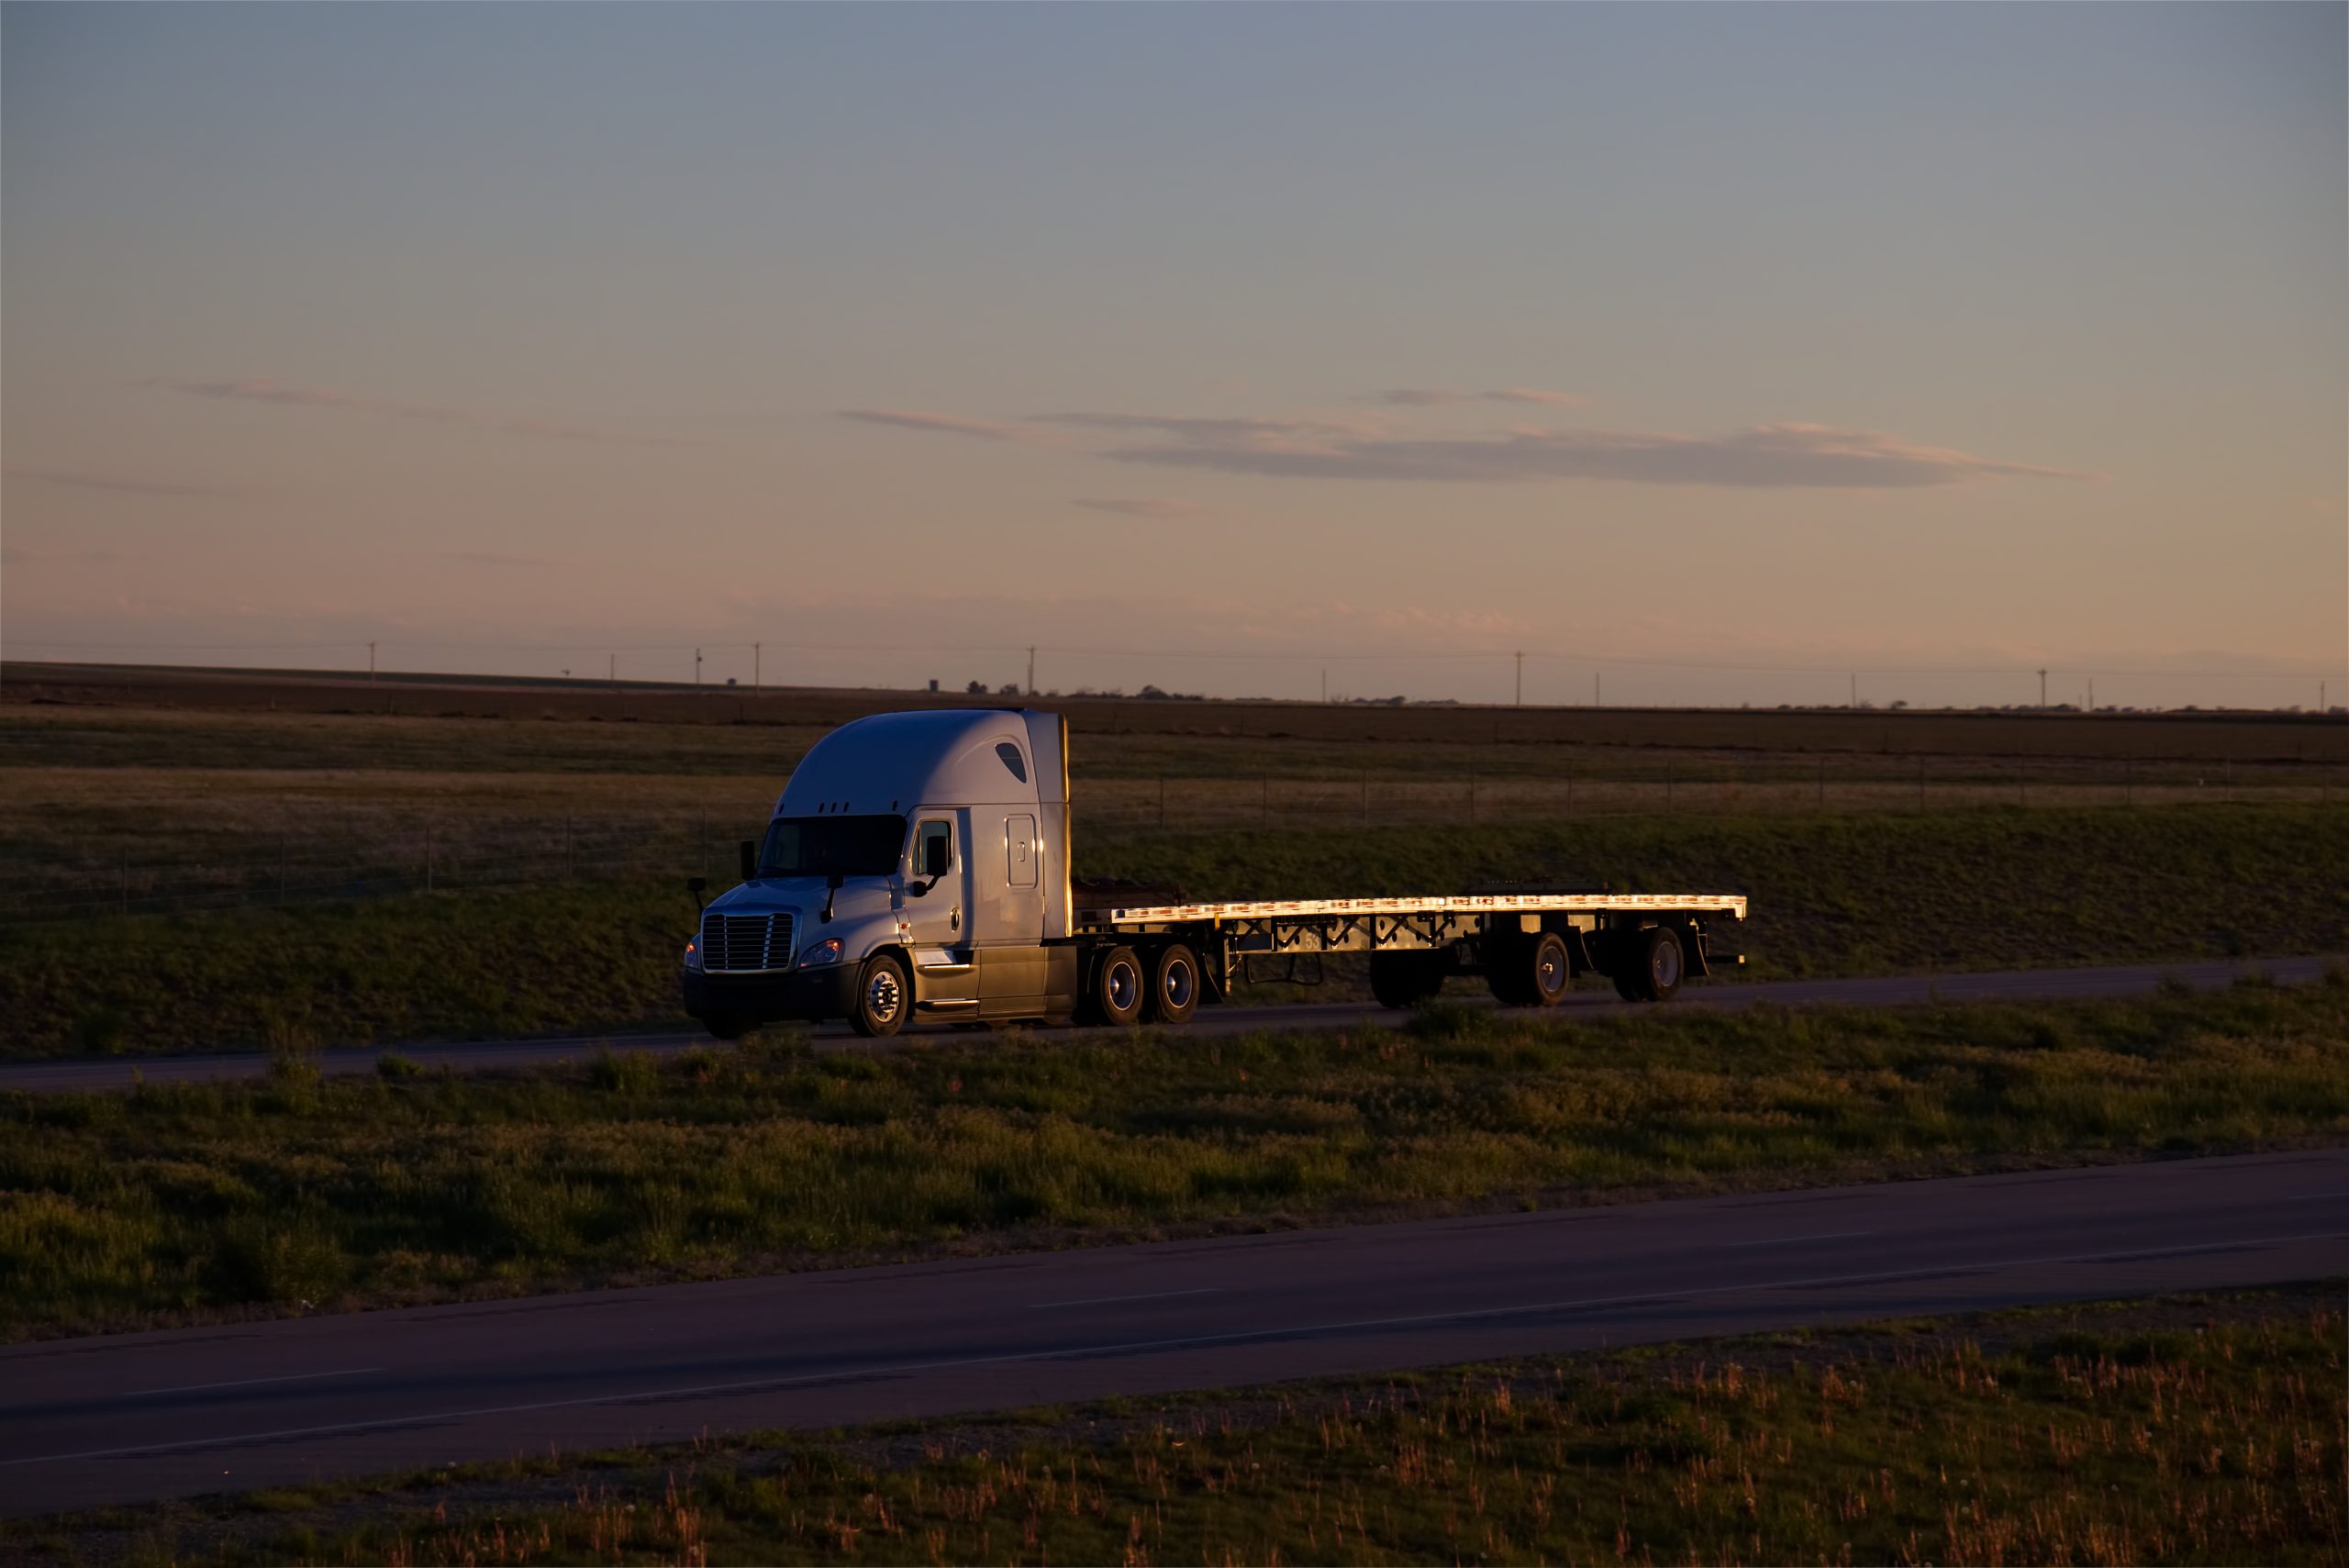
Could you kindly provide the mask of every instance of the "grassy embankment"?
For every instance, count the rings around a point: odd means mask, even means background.
[[[1400,1029],[1086,1042],[1013,1036],[875,1056],[777,1050],[605,1057],[580,1070],[468,1079],[388,1066],[376,1079],[320,1082],[313,1068],[284,1062],[267,1083],[0,1099],[0,1321],[17,1333],[106,1329],[317,1304],[339,1308],[968,1251],[1729,1188],[1791,1185],[2338,1139],[2349,1130],[2349,973],[2321,983],[2118,1003],[1860,1011],[1698,1010],[1565,1020],[1436,1008]]]
[[[2349,1544],[2344,1502],[2343,1318],[2338,1288],[2096,1305],[1517,1362],[807,1436],[772,1434],[577,1459],[527,1460],[17,1526],[26,1550],[72,1561],[89,1551],[178,1563],[868,1562],[1932,1562],[2055,1563],[2339,1562]]]
[[[1200,897],[1432,892],[1500,879],[1605,881],[1623,890],[1746,892],[1753,917],[1738,935],[1753,979],[2339,951],[2349,944],[2349,808],[2236,806],[2121,810],[1936,813],[1910,816],[1594,820],[1534,826],[1163,833],[1133,828],[1081,837],[1079,869],[1089,874],[1174,880]],[[674,958],[693,918],[686,896],[665,880],[226,911],[171,917],[110,917],[0,928],[0,1057],[360,1042],[616,1029],[675,1020]]]

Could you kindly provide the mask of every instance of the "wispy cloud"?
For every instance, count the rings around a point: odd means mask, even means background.
[[[557,564],[551,559],[535,556],[479,551],[445,551],[446,559],[472,565],[507,569],[546,569]]]
[[[1212,509],[1202,504],[1183,499],[1136,497],[1079,497],[1073,500],[1073,505],[1098,511],[1156,521],[1175,521],[1196,519],[1212,515]]]
[[[100,549],[61,550],[32,549],[13,545],[0,545],[0,565],[17,566],[30,565],[102,563],[118,559],[115,551]]]
[[[1516,483],[1579,480],[1750,487],[1906,488],[1956,483],[1985,476],[2083,477],[2056,468],[1991,460],[1952,449],[1920,445],[1895,435],[1802,424],[1774,424],[1714,437],[1617,430],[1520,430],[1497,438],[1369,438],[1339,440],[1299,450],[1269,450],[1246,443],[1192,442],[1121,448],[1102,454],[1119,462],[1277,477],[1402,481],[1420,483]]]
[[[1084,449],[1108,461],[1267,477],[1472,484],[1585,481],[1759,488],[1915,488],[1990,477],[2087,478],[2060,468],[1996,460],[1888,433],[1801,423],[1771,423],[1711,437],[1642,430],[1520,428],[1483,435],[1415,435],[1397,425],[1397,416],[1367,414],[1359,418],[1170,416],[1105,411],[1037,414],[1011,422],[928,413],[852,409],[842,417],[1000,441],[1034,441],[1038,426],[1099,433],[1112,444]],[[1421,406],[1443,402],[1566,405],[1569,395],[1519,388],[1471,393],[1396,388],[1377,395],[1387,403]]]
[[[920,411],[864,408],[838,410],[839,418],[930,432],[952,434],[981,439],[1030,445],[1043,439],[1042,433],[1025,425]]]
[[[671,448],[691,444],[683,439],[654,433],[620,430],[462,407],[413,404],[262,379],[206,380],[156,378],[141,384],[190,396],[354,413],[403,420],[484,428],[514,436],[613,446]]]
[[[128,476],[89,473],[31,469],[10,465],[6,471],[6,476],[50,485],[117,494],[183,499],[212,499],[228,497],[235,493],[226,488],[208,485],[149,480]]]
[[[1587,404],[1587,399],[1574,394],[1531,388],[1504,388],[1477,391],[1453,389],[1400,388],[1381,390],[1367,400],[1394,406],[1424,406],[1481,403],[1525,404],[1577,408]]]

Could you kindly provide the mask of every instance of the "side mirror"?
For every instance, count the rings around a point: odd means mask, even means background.
[[[687,893],[697,895],[706,890],[707,884],[705,878],[698,876],[686,878],[685,884]]]
[[[933,880],[943,876],[949,869],[951,859],[951,842],[942,837],[925,840],[923,875]]]
[[[740,879],[745,883],[757,879],[757,843],[753,840],[742,840],[739,842]]]

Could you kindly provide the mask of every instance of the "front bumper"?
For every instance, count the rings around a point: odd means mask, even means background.
[[[685,1009],[688,1015],[705,1022],[718,1018],[753,1023],[849,1018],[853,1007],[857,965],[835,964],[814,969],[748,976],[712,975],[690,969],[681,971]]]

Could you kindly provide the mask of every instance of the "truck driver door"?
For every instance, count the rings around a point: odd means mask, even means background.
[[[956,812],[918,812],[907,856],[907,892],[900,906],[915,965],[917,1010],[950,1018],[973,1016],[979,994],[970,951],[972,914],[967,895],[968,859],[962,845]]]

